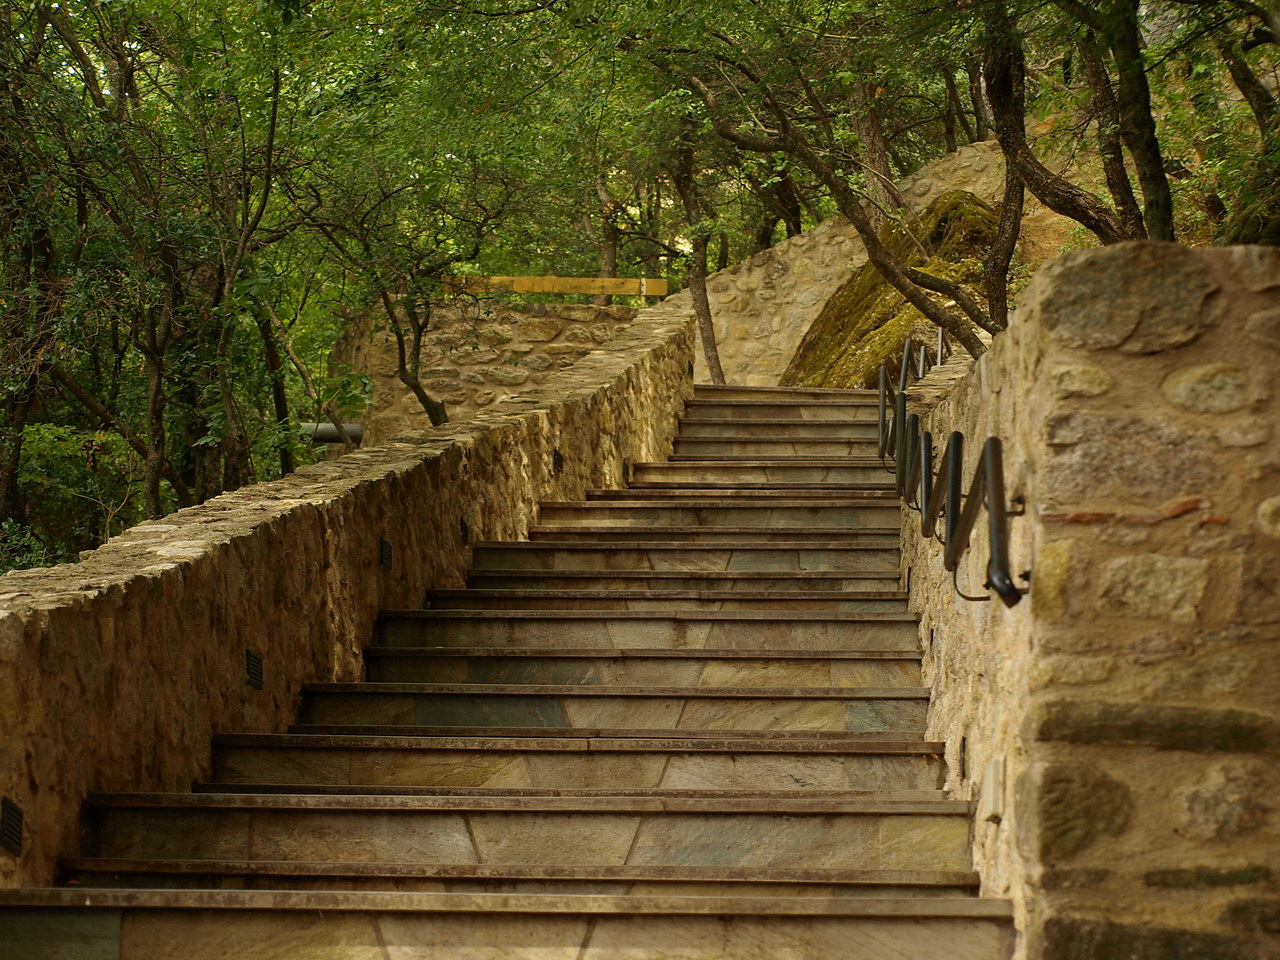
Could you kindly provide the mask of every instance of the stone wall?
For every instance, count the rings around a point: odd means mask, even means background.
[[[0,576],[0,791],[26,812],[29,839],[20,860],[0,851],[0,885],[46,885],[53,880],[56,856],[76,853],[80,805],[88,791],[181,790],[210,774],[210,736],[218,731],[282,732],[293,718],[300,686],[305,682],[360,679],[362,650],[380,608],[418,608],[428,587],[462,586],[472,543],[524,537],[541,499],[580,500],[589,487],[619,487],[630,462],[665,458],[670,452],[678,414],[691,394],[692,321],[676,312],[657,308],[558,379],[482,410],[470,420],[425,431],[301,470],[281,481],[250,486],[125,532],[75,564]],[[246,685],[245,651],[262,655],[266,680],[261,691]],[[389,565],[383,564],[383,541],[391,548]]]
[[[1015,898],[1025,956],[1038,960],[1274,957],[1280,954],[1280,822],[1275,797],[1280,794],[1280,440],[1275,392],[1280,360],[1280,251],[1269,248],[1189,249],[1166,244],[1136,243],[1064,255],[1037,274],[1010,329],[964,378],[946,370],[914,391],[939,446],[954,428],[971,438],[970,471],[981,439],[1002,436],[1009,495],[1025,495],[1029,513],[1011,522],[1014,572],[1032,572],[1032,593],[1016,608],[957,599],[935,543],[907,539],[914,605],[923,615],[927,680],[935,686],[929,735],[947,740],[953,790],[978,802],[976,852],[986,894]],[[986,546],[980,538],[957,578],[967,593],[982,593]]]
[[[608,343],[637,317],[637,310],[626,306],[602,307],[563,304],[509,305],[483,301],[475,304],[436,307],[423,345],[420,378],[431,397],[444,401],[450,420],[465,419],[509,396],[542,385],[592,351]],[[370,311],[343,336],[333,351],[333,362],[369,376],[372,382],[371,404],[363,416],[366,443],[374,443],[424,428],[429,422],[420,404],[397,376],[397,345],[380,311]]]
[[[858,232],[842,217],[836,217],[708,278],[708,289],[723,370],[729,384],[765,386],[777,385],[804,335],[829,299],[850,274],[868,260]],[[996,141],[966,145],[896,184],[911,209],[918,213],[949,190],[967,190],[992,205],[1003,197],[1003,164]],[[1067,234],[1062,219],[1028,196],[1021,245],[1024,261],[1036,265],[1056,253]],[[708,382],[702,347],[698,346],[696,378],[700,382]],[[687,290],[663,301],[687,309],[692,308]]]

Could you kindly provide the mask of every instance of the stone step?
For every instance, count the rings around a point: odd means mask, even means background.
[[[687,405],[683,417],[691,419],[758,419],[838,420],[872,422],[878,420],[878,402],[871,398],[838,399],[833,400],[812,398],[792,399],[769,398],[765,399],[742,399],[692,400]]]
[[[717,611],[825,610],[849,612],[905,612],[907,595],[899,590],[867,591],[851,596],[843,596],[835,591],[776,590],[753,592],[722,590],[675,590],[597,589],[591,590],[470,589],[428,591],[425,604],[432,609],[548,609],[672,611],[676,610]]]
[[[336,736],[450,737],[507,737],[603,739],[612,740],[670,738],[674,735],[671,728],[661,729],[597,727],[467,726],[417,726],[410,724],[344,724],[298,723],[290,725],[289,732],[297,734]],[[723,740],[797,741],[828,740],[871,742],[924,740],[921,729],[861,731],[827,730],[680,729],[677,736],[683,741],[700,739]],[[546,795],[576,794],[585,792],[549,788],[542,792]],[[607,795],[624,794],[628,791],[615,789],[595,792],[590,795]],[[460,795],[474,795],[484,792],[479,788],[454,791]],[[900,799],[946,799],[941,796],[923,797],[915,796]],[[662,791],[644,790],[635,795],[656,795]],[[445,788],[433,787],[427,792],[444,794]],[[521,794],[536,795],[537,791],[522,787]]]
[[[87,856],[154,859],[338,860],[363,862],[701,866],[969,870],[969,804],[962,802],[849,801],[830,799],[531,798],[227,794],[116,794],[90,797]]]
[[[476,543],[473,552],[473,570],[519,569],[541,571],[583,570],[675,570],[703,573],[720,573],[730,571],[773,571],[783,574],[799,571],[845,571],[897,577],[900,557],[899,541],[852,544],[849,540],[758,543],[747,542],[709,543],[667,541],[657,538],[651,541],[604,543],[557,541],[526,542],[522,541]]]
[[[901,509],[897,502],[857,498],[814,502],[780,497],[773,503],[747,501],[727,503],[716,498],[657,504],[649,501],[590,501],[550,502],[541,504],[537,529],[549,530],[570,527],[598,528],[620,526],[636,526],[659,534],[671,527],[767,528],[784,534],[790,528],[814,529],[823,528],[851,531],[869,527],[892,530],[895,537],[900,531]]]
[[[843,485],[847,491],[892,490],[894,475],[877,461],[864,458],[846,458],[842,461],[830,458],[765,459],[754,457],[736,460],[692,458],[654,463],[637,463],[633,473],[633,487],[641,488],[658,482],[687,486],[719,483],[743,490],[753,485],[766,485],[791,492],[804,488],[782,485],[807,484],[823,484],[834,490]]]
[[[635,687],[586,685],[378,683],[317,683],[305,686],[300,718],[303,723],[495,727],[627,727],[654,730],[798,730],[859,731],[924,729],[928,705],[929,689],[900,686],[877,688],[829,687]]]
[[[848,457],[860,459],[871,459],[877,457],[877,440],[869,440],[769,438],[720,438],[702,437],[692,438],[677,436],[674,442],[674,459],[694,458],[712,460],[729,457],[750,457],[759,459]]]
[[[880,687],[921,685],[920,655],[897,651],[879,652],[683,649],[678,650],[565,648],[555,649],[369,647],[364,654],[368,682],[416,683],[582,684],[591,685],[731,687]]]
[[[640,957],[692,960],[758,960],[762,958],[839,957],[843,960],[1006,960],[1011,954],[1014,934],[1008,902],[946,897],[881,899],[864,897],[645,897],[330,891],[145,890],[13,890],[0,892],[0,920],[8,945],[24,960],[226,960],[231,956],[264,960],[497,960],[635,960]]]
[[[528,788],[551,787],[561,790],[688,790],[745,791],[936,790],[944,784],[943,744],[923,741],[813,740],[684,739],[676,738],[603,739],[532,737],[415,737],[276,734],[220,736],[214,740],[214,778],[217,783],[259,784],[268,792],[275,783],[336,785],[504,788],[514,793]]]
[[[595,526],[558,525],[530,527],[529,540],[535,542],[587,542],[612,543],[648,542],[657,534],[670,541],[706,543],[729,543],[750,542],[758,544],[816,541],[825,542],[837,534],[855,543],[871,542],[883,545],[896,542],[901,530],[897,527],[868,527],[848,528],[829,526],[805,527],[784,526],[777,528],[766,526],[714,526],[706,525],[688,526],[646,525],[618,523]]]
[[[715,573],[674,570],[616,570],[602,571],[589,569],[549,571],[502,569],[469,571],[467,580],[470,587],[480,589],[563,591],[585,590],[654,592],[672,596],[688,591],[737,592],[756,594],[761,592],[808,591],[839,595],[847,593],[860,596],[865,592],[896,591],[901,584],[897,570],[881,574],[850,572],[813,571],[774,572],[762,571],[739,571]]]
[[[882,502],[899,502],[891,484],[883,485],[883,489],[869,485],[853,488],[839,484],[760,484],[739,486],[727,483],[694,481],[687,483],[661,481],[650,483],[638,483],[627,489],[615,490],[592,489],[587,492],[588,499],[594,501],[656,501],[662,503],[678,503],[686,500],[716,498],[722,503],[753,502],[766,503],[779,497],[802,498],[811,502],[848,499],[851,495],[863,500]]]
[[[804,399],[866,401],[878,401],[879,390],[806,387],[763,386],[743,386],[723,384],[694,384],[694,400],[767,399]]]
[[[146,860],[83,858],[64,861],[61,866],[65,881],[80,887],[114,888],[159,887],[168,889],[299,890],[540,894],[582,896],[855,897],[861,898],[974,897],[978,891],[978,875],[969,871],[828,870],[660,866],[575,867],[466,864],[423,864],[217,860]]]
[[[679,425],[679,437],[691,439],[700,437],[723,438],[817,438],[877,440],[879,424],[875,421],[862,422],[843,420],[800,420],[790,419],[770,420],[753,417],[741,419],[719,418],[682,418]]]
[[[383,612],[374,628],[377,646],[410,647],[486,647],[561,648],[565,647],[610,648],[772,650],[893,650],[914,653],[919,649],[917,615],[911,612],[852,613],[833,611],[672,611],[508,610],[409,610]]]

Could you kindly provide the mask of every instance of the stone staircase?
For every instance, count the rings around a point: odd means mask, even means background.
[[[899,586],[899,509],[874,450],[874,398],[864,392],[698,387],[669,462],[637,465],[628,489],[591,491],[586,502],[545,504],[528,542],[478,543],[467,589],[434,591],[423,610],[386,611],[366,656],[366,682],[313,684],[303,694],[297,725],[284,735],[221,735],[214,741],[214,778],[188,794],[98,795],[87,810],[83,856],[65,862],[65,889],[31,892],[25,911],[10,897],[0,919],[21,959],[113,960],[519,958],[581,960],[841,957],[853,960],[1004,960],[1013,939],[1008,903],[979,899],[970,859],[970,806],[943,794],[942,744],[923,740],[929,692],[922,684],[917,626]]]

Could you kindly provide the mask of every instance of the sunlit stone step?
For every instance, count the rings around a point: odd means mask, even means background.
[[[573,867],[470,864],[422,864],[216,860],[143,860],[82,858],[65,861],[61,866],[68,881],[81,886],[259,890],[330,890],[474,893],[556,894],[564,896],[649,896],[928,898],[976,896],[978,875],[968,871],[835,870],[650,866]]]
[[[801,498],[809,501],[840,500],[855,495],[858,499],[897,502],[896,495],[887,480],[885,484],[853,487],[841,484],[768,484],[741,485],[712,481],[662,482],[635,483],[629,488],[618,490],[593,489],[587,492],[587,499],[594,501],[622,500],[627,501],[656,501],[660,503],[678,503],[686,500],[715,498],[723,503],[754,502],[768,502],[781,497]]]
[[[1006,902],[952,897],[881,899],[863,897],[571,896],[559,895],[240,890],[19,891],[0,891],[0,920],[8,945],[26,960],[72,960],[63,947],[69,940],[98,952],[77,952],[76,960],[224,960],[241,957],[277,960],[497,960],[636,960],[639,956],[688,960],[758,960],[762,958],[839,957],[843,960],[1006,960],[1012,949],[1011,906]]]
[[[891,529],[897,537],[901,522],[901,508],[896,502],[855,498],[809,502],[797,498],[779,497],[772,503],[746,501],[733,503],[713,498],[658,504],[648,501],[595,501],[549,502],[541,504],[537,529],[557,529],[574,526],[597,528],[621,526],[637,526],[658,534],[669,527],[695,527],[762,528],[782,533],[791,528],[829,528],[844,532],[865,528]]]
[[[545,590],[531,589],[430,590],[426,597],[427,606],[433,609],[522,609],[670,611],[674,610],[733,611],[823,610],[849,612],[905,612],[907,595],[897,590],[867,591],[855,596],[842,596],[834,591],[794,590],[776,590],[751,593],[728,590],[675,590],[665,591],[634,589]]]
[[[485,683],[517,684],[732,687],[856,687],[921,686],[920,655],[893,651],[764,651],[718,650],[591,649],[581,648],[550,649],[369,647],[365,652],[366,677],[369,682]]]
[[[530,542],[597,542],[601,543],[648,542],[657,534],[670,541],[709,543],[732,543],[749,542],[757,544],[778,543],[829,542],[834,533],[854,543],[884,546],[897,545],[900,530],[896,527],[851,527],[846,529],[829,526],[810,527],[768,526],[737,527],[705,525],[689,526],[647,525],[631,523],[618,523],[593,526],[561,525],[531,527],[529,533]]]
[[[923,729],[927,712],[929,690],[902,686],[878,688],[694,687],[636,687],[585,685],[381,683],[317,683],[305,687],[301,718],[304,723],[498,727],[625,727],[650,729],[874,731]]]
[[[757,386],[743,386],[724,384],[695,384],[694,391],[694,400],[768,400],[772,399],[793,400],[811,399],[833,401],[875,402],[879,395],[877,390],[809,387]]]
[[[703,437],[693,438],[678,436],[674,444],[674,456],[684,458],[690,457],[713,459],[729,456],[768,459],[786,457],[807,457],[814,458],[847,457],[868,459],[877,457],[877,443],[875,439],[849,440],[836,439],[722,438]]]
[[[853,802],[829,799],[741,800],[646,798],[516,798],[214,794],[129,794],[92,797],[91,814],[96,826],[87,854],[99,857],[161,859],[337,860],[370,862],[636,865],[969,870],[969,804],[965,802]]]
[[[706,611],[450,610],[384,611],[376,625],[376,641],[379,646],[420,647],[558,647],[765,650],[902,650],[914,653],[919,649],[917,619],[915,613],[849,613],[833,611]]]
[[[473,570],[511,569],[544,570],[589,569],[597,571],[620,570],[656,570],[697,572],[766,571],[785,573],[796,571],[846,571],[897,575],[900,553],[898,544],[873,545],[850,542],[849,538],[820,541],[755,543],[751,542],[709,543],[664,541],[657,535],[654,540],[622,543],[555,541],[527,542],[516,541],[479,543],[473,549]]]
[[[635,484],[671,483],[685,485],[718,483],[744,489],[753,484],[844,484],[850,489],[892,489],[894,476],[877,461],[863,458],[847,458],[843,461],[831,458],[766,459],[754,456],[749,459],[730,460],[721,458],[676,460],[636,464],[632,479]]]
[[[871,421],[878,419],[878,405],[876,400],[868,398],[840,399],[820,399],[814,398],[786,399],[770,397],[766,399],[739,399],[693,400],[686,405],[685,417],[692,419],[738,419],[757,418],[769,420],[778,419]]]
[[[690,739],[676,737],[627,739],[294,735],[225,735],[215,739],[214,772],[217,783],[259,784],[269,793],[273,783],[293,784],[505,788],[513,793],[528,788],[553,787],[561,791],[597,789],[638,791],[648,789],[722,791],[910,791],[939,789],[944,781],[943,744],[923,741]]]
[[[666,593],[701,591],[755,593],[759,592],[808,591],[836,594],[893,591],[900,587],[898,571],[880,574],[839,571],[795,571],[791,572],[739,571],[718,573],[671,570],[620,570],[601,571],[589,569],[549,571],[503,569],[473,570],[468,573],[468,585],[480,589],[528,590],[591,590],[648,591]]]
[[[742,419],[714,418],[703,419],[685,418],[680,421],[678,438],[689,439],[704,437],[717,438],[831,438],[845,440],[875,440],[878,436],[878,423],[873,421],[864,422],[843,420],[824,421],[787,419],[772,420],[754,417]]]

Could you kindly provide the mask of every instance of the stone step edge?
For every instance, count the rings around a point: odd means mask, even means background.
[[[780,741],[737,739],[685,739],[676,735],[663,738],[636,738],[472,737],[303,734],[219,734],[212,738],[215,748],[366,750],[426,751],[437,750],[486,752],[633,753],[779,753],[802,754],[939,756],[945,751],[945,744],[937,741],[888,741],[848,742],[825,740],[803,741]]]
[[[631,648],[541,647],[533,648],[420,646],[416,647],[369,647],[364,650],[365,659],[406,659],[426,657],[535,659],[554,658],[593,659],[748,659],[773,660],[921,661],[923,654],[904,651],[862,651],[770,649],[757,651],[732,648]]]
[[[781,535],[830,538],[836,530],[843,535],[860,541],[866,538],[886,538],[885,542],[898,546],[898,540],[888,541],[888,537],[898,537],[900,527],[865,526],[849,527],[835,525],[821,526],[793,526],[686,524],[660,524],[653,520],[634,520],[611,523],[558,523],[533,525],[529,529],[530,536],[537,535],[548,537],[572,535],[592,535],[604,538],[618,534],[652,534],[659,531],[666,536],[731,535],[749,537]]]
[[[656,865],[578,866],[506,864],[444,864],[349,861],[182,860],[95,858],[66,858],[60,862],[64,869],[83,871],[188,874],[223,873],[248,873],[285,876],[503,880],[542,879],[556,880],[692,882],[830,884],[857,886],[977,887],[981,881],[975,871],[932,871],[673,866]]]
[[[502,727],[427,726],[411,724],[295,723],[289,726],[287,733],[303,735],[422,737],[436,736],[518,738],[652,739],[659,738],[689,740],[705,739],[778,741],[782,742],[836,740],[869,742],[892,741],[925,741],[924,731],[744,730],[658,728],[654,729],[580,727]]]
[[[766,394],[780,394],[784,395],[802,393],[830,394],[842,396],[878,398],[878,390],[863,388],[832,388],[797,386],[785,386],[777,385],[763,386],[705,383],[694,383],[694,391],[714,392],[754,392]]]
[[[422,893],[367,891],[268,891],[246,890],[93,889],[19,888],[0,891],[0,907],[100,909],[108,910],[165,909],[195,910],[464,913],[640,915],[861,917],[891,919],[947,918],[1008,921],[1012,918],[1012,905],[1005,901],[940,897],[905,899],[839,898],[649,897],[569,895]]]
[[[854,425],[866,427],[875,425],[875,421],[852,421],[844,419],[832,419],[824,420],[816,419],[776,418],[772,419],[747,417],[737,418],[680,417],[677,423],[684,424],[711,425],[748,425],[793,426],[799,425],[816,426],[848,427]]]
[[[878,407],[878,395],[856,395],[833,399],[802,398],[788,399],[784,397],[772,397],[760,399],[723,397],[719,398],[703,398],[697,397],[686,402],[686,408],[702,406],[742,406],[765,407],[774,406],[786,408],[813,406],[829,408],[856,407],[874,409]]]
[[[789,570],[767,571],[707,571],[628,569],[609,570],[576,568],[560,570],[536,570],[525,568],[488,568],[467,570],[468,578],[543,578],[550,577],[616,579],[636,578],[681,580],[688,579],[759,580],[789,579],[798,581],[847,579],[852,580],[900,580],[900,572],[896,570],[876,572],[856,571],[805,571]],[[827,592],[836,596],[847,595],[860,598],[863,592],[834,590]]]
[[[809,491],[826,491],[855,492],[860,495],[883,494],[886,501],[897,502],[893,483],[887,480],[884,484],[794,481],[765,481],[748,483],[732,481],[687,479],[656,481],[633,481],[627,490],[659,493],[693,491],[702,493],[708,490],[727,494],[760,495],[772,495],[778,492]],[[588,496],[603,495],[619,491],[601,489],[588,491]]]
[[[698,699],[748,699],[771,700],[790,699],[847,700],[930,700],[930,688],[909,686],[878,688],[838,687],[686,687],[526,684],[473,684],[365,682],[330,683],[304,684],[303,691],[309,694],[411,695],[447,696],[458,695],[592,697]]]
[[[690,509],[831,509],[857,507],[887,508],[900,506],[896,500],[873,497],[848,497],[844,499],[805,500],[801,499],[770,500],[768,508],[756,503],[729,503],[715,499],[699,500],[689,503],[660,503],[655,506],[653,500],[544,500],[537,505],[542,509],[583,509],[588,512],[600,509]]]
[[[724,600],[796,600],[831,600],[833,591],[783,591],[779,590],[753,591],[700,590],[662,591],[634,589],[609,590],[605,589],[494,589],[464,589],[430,590],[424,595],[427,602],[437,599],[557,599],[660,600],[683,599],[717,601]],[[867,591],[846,599],[874,601],[906,601],[910,597],[906,591]]]
[[[708,542],[672,541],[656,540],[623,542],[557,541],[488,541],[475,544],[473,550],[495,549],[516,550],[574,550],[578,551],[597,550],[669,551],[692,550],[712,551],[757,550],[820,550],[826,552],[837,550],[860,552],[875,550],[900,550],[900,542],[896,540],[879,543],[851,543],[845,540],[791,542],[735,541]],[[691,575],[702,571],[683,571]]]
[[[783,457],[767,457],[751,455],[733,456],[673,456],[664,461],[636,462],[633,469],[658,468],[664,469],[675,467],[682,470],[700,467],[721,467],[726,462],[733,462],[735,469],[755,466],[762,467],[816,466],[837,467],[886,468],[886,475],[891,475],[885,463],[877,457],[823,456],[816,455]]]
[[[552,813],[633,813],[729,815],[752,814],[771,816],[780,815],[927,816],[970,817],[972,803],[954,800],[851,800],[839,798],[777,797],[625,797],[431,796],[381,795],[377,796],[211,793],[153,793],[91,793],[84,803],[95,810],[120,809],[206,810],[211,809],[361,812],[465,812]]]
[[[929,801],[949,799],[942,790],[815,790],[769,791],[660,788],[593,788],[569,789],[528,787],[510,788],[486,787],[450,787],[433,785],[354,784],[235,783],[197,781],[191,786],[194,793],[301,795],[470,797],[507,797],[626,798],[630,797],[688,799],[787,799],[794,796],[840,800],[861,799],[883,801]]]
[[[734,435],[703,435],[693,436],[678,434],[673,438],[675,447],[691,446],[749,444],[754,445],[790,445],[821,444],[842,447],[863,447],[873,451],[878,450],[878,438],[874,436],[868,437],[831,437],[797,436],[785,437],[771,436],[757,437]],[[825,454],[813,452],[807,454],[795,453],[791,455],[824,456],[855,456],[853,450],[843,455],[837,450]],[[767,450],[755,455],[765,459],[773,459],[774,450]],[[870,456],[879,464],[878,458],[873,452]],[[704,454],[712,460],[716,454]]]
[[[651,621],[655,620],[700,621],[867,622],[873,623],[886,622],[917,623],[920,614],[910,611],[765,611],[745,610],[709,611],[685,610],[497,609],[476,610],[430,609],[383,610],[378,613],[378,621],[399,620],[438,621],[443,620],[570,620]],[[607,575],[610,571],[596,571]]]

